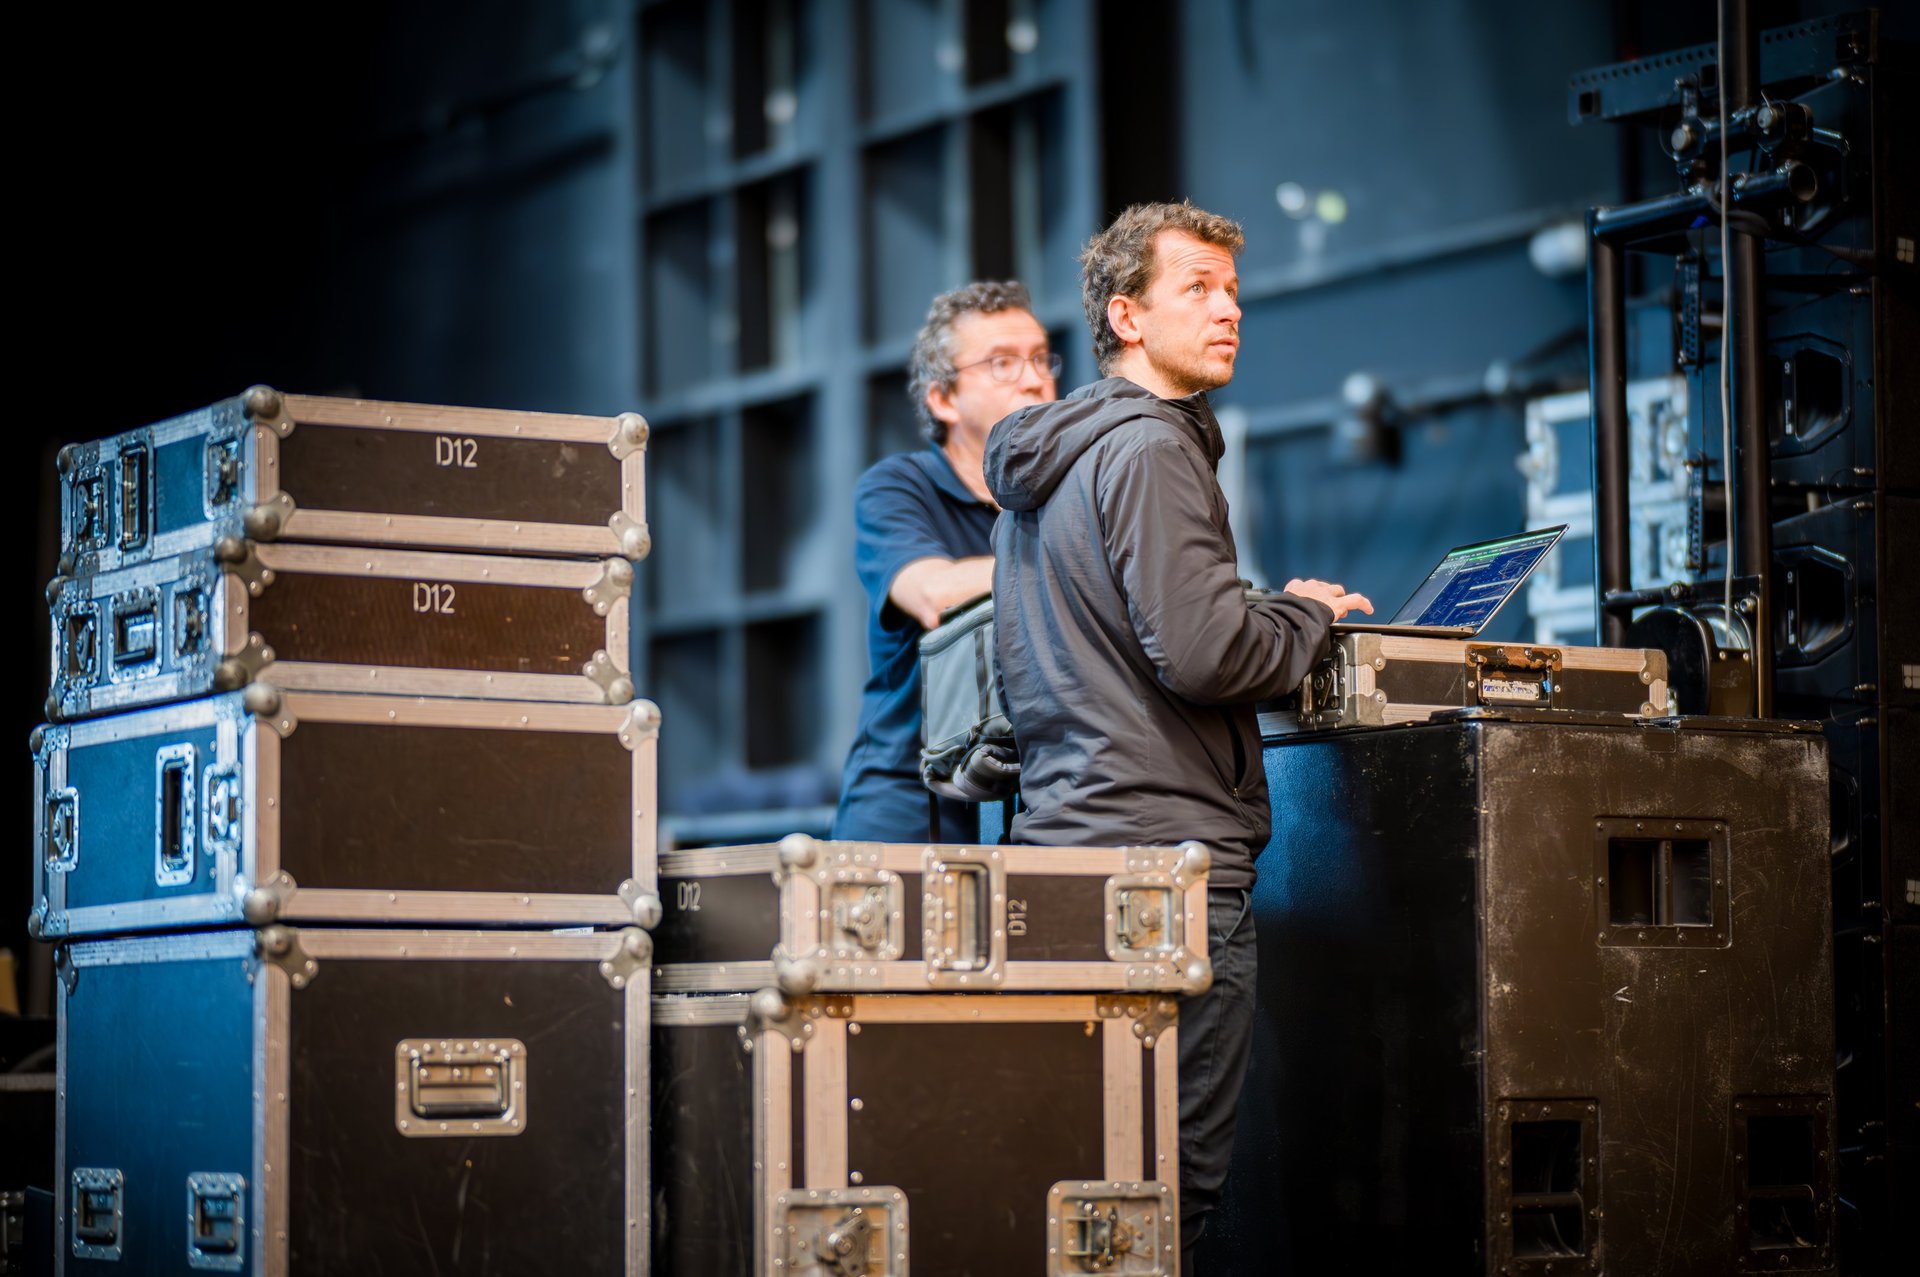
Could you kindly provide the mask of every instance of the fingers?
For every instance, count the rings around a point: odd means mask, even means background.
[[[1373,614],[1373,605],[1365,595],[1347,592],[1342,584],[1325,582],[1314,579],[1303,579],[1295,578],[1286,585],[1285,592],[1322,602],[1333,611],[1337,620],[1356,610],[1369,615]]]

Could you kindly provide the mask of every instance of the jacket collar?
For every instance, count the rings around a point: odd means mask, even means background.
[[[1208,392],[1203,391],[1175,399],[1160,398],[1129,380],[1116,377],[1108,380],[1119,384],[1114,391],[1115,397],[1145,397],[1163,406],[1162,418],[1176,422],[1191,433],[1215,469],[1224,454],[1224,437],[1211,406]]]

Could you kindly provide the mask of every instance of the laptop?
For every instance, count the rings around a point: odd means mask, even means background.
[[[1451,548],[1406,602],[1388,620],[1378,621],[1359,613],[1361,619],[1338,622],[1331,627],[1334,633],[1386,633],[1414,637],[1469,639],[1477,635],[1519,589],[1569,527],[1564,525]]]

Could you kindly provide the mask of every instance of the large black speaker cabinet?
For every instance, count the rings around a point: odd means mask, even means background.
[[[1227,1201],[1208,1241],[1202,1272],[1259,1275],[1284,1272],[1693,1275],[1834,1270],[1833,960],[1830,937],[1827,743],[1813,725],[1698,719],[1652,725],[1464,710],[1459,721],[1271,739],[1265,752],[1275,819],[1254,899],[1260,957],[1255,1056],[1243,1098]]]
[[[1832,714],[1823,725],[1831,749],[1831,833],[1834,922],[1837,930],[1863,925],[1876,928],[1885,920],[1920,924],[1920,784],[1920,710],[1902,706],[1828,706],[1787,701],[1779,707],[1785,716],[1812,718],[1824,710]]]
[[[1850,497],[1776,522],[1773,532],[1775,692],[1781,700],[1812,705],[1839,702],[1920,705],[1920,593],[1900,580],[1899,571],[1920,559],[1920,496],[1877,492]]]
[[[1920,1202],[1920,926],[1898,925],[1888,928],[1885,941],[1888,952],[1890,1069],[1888,1142],[1892,1152],[1890,1194],[1896,1221],[1901,1220],[1910,1228],[1914,1203]],[[1912,1254],[1911,1234],[1896,1223],[1888,1247],[1889,1257],[1899,1253]]]
[[[1907,158],[1920,116],[1920,72],[1912,45],[1877,40],[1871,61],[1842,75],[1817,58],[1764,87],[1770,99],[1804,109],[1809,138],[1789,151],[1817,177],[1818,192],[1810,203],[1788,208],[1766,252],[1765,385],[1773,483],[1778,487],[1920,491],[1920,436],[1907,427],[1920,405],[1920,364],[1909,353],[1920,346],[1920,169]],[[1710,234],[1698,245],[1707,269],[1683,264],[1677,340],[1689,381],[1689,415],[1694,447],[1717,459],[1721,452],[1718,243]]]
[[[1764,379],[1772,481],[1776,486],[1856,490],[1920,490],[1920,440],[1901,424],[1920,406],[1920,366],[1907,354],[1920,340],[1920,318],[1916,318],[1914,267],[1906,264],[1877,279],[1845,273],[1792,282],[1775,280],[1768,289]],[[1700,361],[1688,368],[1691,447],[1707,455],[1717,478],[1722,447],[1718,330],[1703,337],[1689,332],[1683,317],[1681,342],[1700,346]]]

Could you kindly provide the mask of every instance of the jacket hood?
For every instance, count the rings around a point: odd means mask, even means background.
[[[1112,377],[1083,386],[1062,399],[1022,409],[998,422],[989,436],[984,458],[986,483],[1002,509],[1031,512],[1044,504],[1080,456],[1113,430],[1140,417],[1151,416],[1188,431],[1216,466],[1224,450],[1223,439],[1204,392],[1173,400],[1162,399],[1125,378]]]

